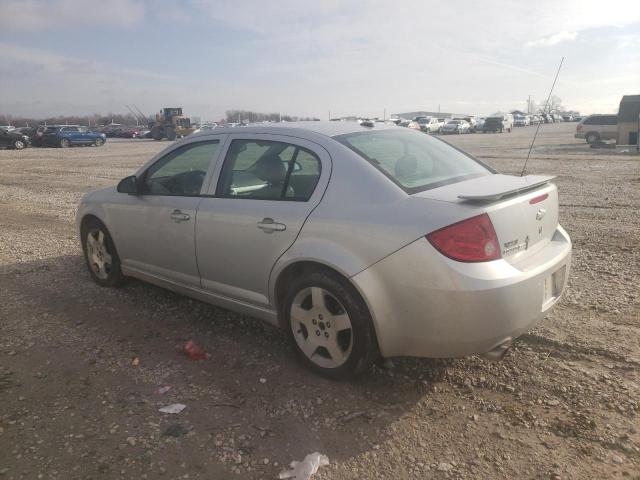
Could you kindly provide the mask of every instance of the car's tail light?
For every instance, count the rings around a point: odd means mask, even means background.
[[[583,126],[581,125],[577,125],[576,130],[578,132],[582,131]]]
[[[481,262],[495,260],[501,258],[499,242],[493,226],[489,217],[486,213],[451,225],[429,233],[426,237],[433,246],[442,254],[454,260],[464,262]]]

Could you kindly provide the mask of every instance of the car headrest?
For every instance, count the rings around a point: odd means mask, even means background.
[[[280,157],[276,155],[260,158],[254,167],[254,174],[260,179],[272,184],[284,182],[286,175],[286,169]]]

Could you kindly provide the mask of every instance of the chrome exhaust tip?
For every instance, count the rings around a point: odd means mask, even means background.
[[[486,359],[490,361],[497,362],[503,359],[507,352],[510,348],[512,344],[512,340],[508,340],[499,345],[491,350],[482,354],[481,356]]]

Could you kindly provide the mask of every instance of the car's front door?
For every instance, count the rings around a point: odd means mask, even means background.
[[[331,162],[326,150],[312,142],[288,136],[230,134],[223,163],[218,169],[217,182],[212,184],[209,198],[204,198],[199,206],[196,228],[196,250],[203,288],[218,294],[258,305],[269,305],[268,290],[270,272],[277,259],[292,245],[309,214],[321,199],[330,175]]]
[[[200,279],[196,262],[194,237],[197,207],[202,199],[201,195],[212,175],[221,139],[196,141],[179,146],[161,157],[139,175],[140,195],[128,195],[111,205],[108,218],[123,267],[131,269],[187,285],[200,287]]]

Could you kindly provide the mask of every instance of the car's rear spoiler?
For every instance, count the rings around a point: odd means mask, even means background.
[[[458,196],[459,199],[471,202],[490,202],[499,200],[506,197],[534,189],[547,183],[556,176],[530,175],[519,177],[507,175],[490,175],[492,176],[482,177],[472,184],[468,185],[468,190],[463,194]]]

